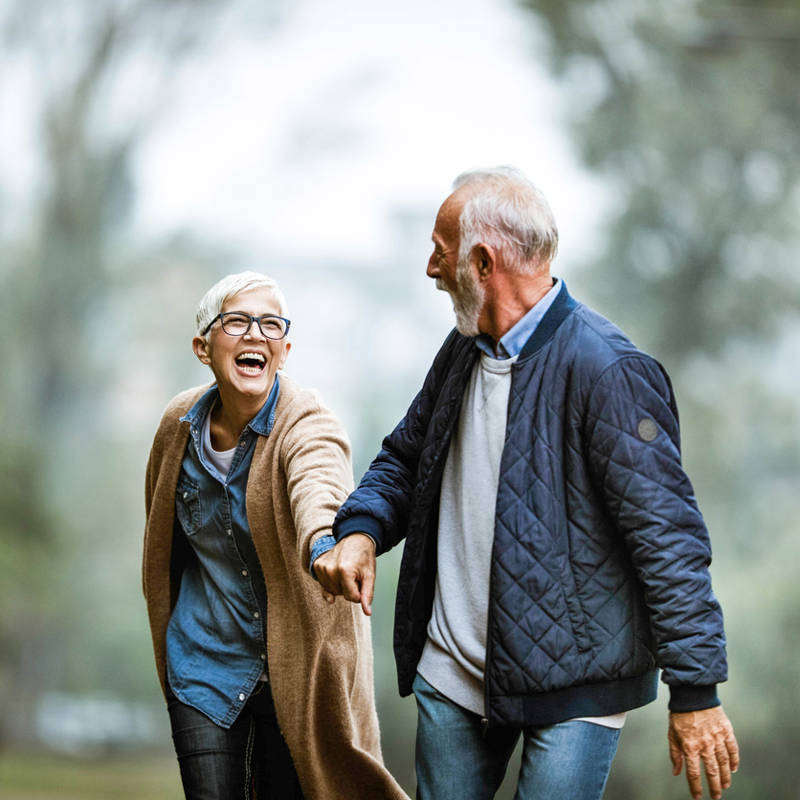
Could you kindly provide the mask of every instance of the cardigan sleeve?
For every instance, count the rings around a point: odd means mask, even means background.
[[[309,565],[311,548],[319,538],[330,534],[335,514],[353,487],[350,443],[342,424],[332,412],[318,402],[304,411],[293,423],[282,444],[282,462],[294,525],[297,532],[297,551],[302,565]]]

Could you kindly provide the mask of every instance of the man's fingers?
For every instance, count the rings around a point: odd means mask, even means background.
[[[720,800],[722,796],[721,771],[717,759],[716,753],[711,748],[703,753],[702,757],[705,769],[709,790],[712,800]]]
[[[361,584],[361,602],[363,613],[368,616],[371,616],[371,607],[374,595],[375,574],[373,570],[365,570]]]
[[[341,595],[350,602],[360,603],[365,614],[370,616],[374,590],[376,565],[375,544],[371,538],[361,532],[346,537],[333,548],[317,558],[314,563],[314,573],[321,587],[324,600],[333,604],[335,596]]]
[[[335,559],[333,555],[333,551],[330,550],[317,557],[313,566],[314,574],[318,582],[323,589],[323,594],[334,594],[338,593],[338,586],[334,577],[335,573]]]
[[[719,776],[722,789],[726,789],[730,787],[731,783],[731,771],[729,755],[724,742],[717,744],[715,753],[717,762],[719,766]]]
[[[335,601],[335,596],[327,591],[323,591],[323,599],[329,604],[333,604]]]
[[[730,729],[727,733],[725,742],[729,757],[730,766],[731,772],[734,773],[738,771],[740,760],[738,744],[732,729]]]
[[[341,580],[341,593],[344,598],[352,602],[361,602],[361,589],[360,582],[356,572],[350,570],[342,571]]]
[[[695,800],[701,800],[702,796],[702,784],[700,758],[698,754],[691,755],[686,753],[686,775],[690,793]]]
[[[669,753],[673,768],[673,775],[678,776],[682,770],[683,760],[682,751],[675,741],[670,736],[669,741]]]

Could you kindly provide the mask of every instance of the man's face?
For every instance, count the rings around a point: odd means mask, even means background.
[[[231,336],[224,331],[218,320],[209,331],[207,342],[199,336],[194,339],[193,345],[198,358],[209,366],[223,395],[235,393],[248,398],[266,400],[276,373],[286,360],[291,344],[286,338],[278,340],[265,338],[254,322],[242,336]],[[239,311],[258,317],[269,314],[281,316],[279,304],[270,290],[264,287],[258,287],[240,292],[227,299],[223,305],[222,312]]]
[[[474,270],[469,262],[469,253],[463,258],[459,258],[460,231],[459,222],[463,201],[457,192],[446,199],[438,212],[432,236],[434,248],[427,267],[427,275],[435,279],[437,288],[448,292],[451,296],[456,317],[456,328],[465,336],[475,336],[479,334],[478,319],[484,304],[485,293]]]

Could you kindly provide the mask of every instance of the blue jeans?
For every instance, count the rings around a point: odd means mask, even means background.
[[[189,800],[248,800],[252,797],[261,800],[302,800],[303,796],[288,748],[278,727],[269,684],[260,682],[230,729],[223,728],[195,709],[182,703],[169,691],[167,700],[174,746],[177,754],[185,797]]]
[[[522,760],[515,799],[520,800],[551,800],[555,798],[568,798],[576,800],[599,800],[602,796],[621,731],[591,723],[571,721],[545,727],[505,728],[482,730],[480,716],[452,703],[417,674],[413,686],[418,708],[418,720],[416,749],[417,799],[422,800],[491,800],[502,782],[511,755],[521,733],[524,737]]]

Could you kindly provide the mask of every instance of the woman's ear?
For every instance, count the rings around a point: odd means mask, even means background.
[[[284,348],[284,351],[281,359],[279,363],[279,369],[283,369],[291,347],[291,342],[286,341]]]
[[[192,348],[196,356],[200,361],[202,363],[206,365],[210,365],[210,355],[208,351],[208,343],[203,336],[195,336],[192,341]]]

